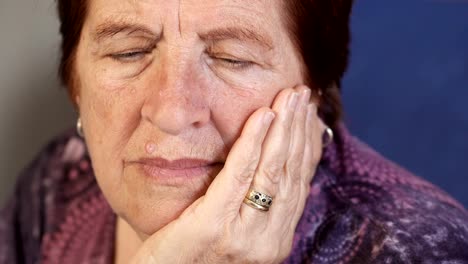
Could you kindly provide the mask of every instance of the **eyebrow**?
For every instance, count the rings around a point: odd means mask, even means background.
[[[270,50],[274,48],[272,39],[268,35],[260,34],[253,30],[248,28],[240,27],[227,27],[225,28],[217,28],[204,33],[199,34],[199,38],[206,42],[209,41],[219,41],[231,39],[234,39],[242,41],[249,41],[254,42]]]
[[[100,42],[105,39],[110,38],[120,33],[125,33],[128,35],[138,35],[148,37],[153,39],[156,41],[162,38],[161,34],[153,31],[147,27],[143,25],[124,22],[105,22],[96,27],[96,28],[92,34],[93,39],[97,42]]]
[[[210,41],[212,42],[233,39],[244,41],[249,41],[254,42],[270,50],[274,47],[272,39],[266,35],[257,33],[257,32],[251,29],[243,27],[224,27],[222,28],[218,28],[199,34],[200,39],[206,42]],[[93,39],[98,43],[107,38],[110,38],[120,33],[125,33],[128,35],[137,34],[146,36],[152,38],[156,41],[159,41],[162,37],[162,33],[157,33],[145,26],[140,24],[134,24],[126,22],[115,22],[111,21],[109,22],[105,22],[96,27],[96,28],[92,34]]]

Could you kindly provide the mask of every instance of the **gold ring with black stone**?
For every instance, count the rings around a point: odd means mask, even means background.
[[[268,211],[271,205],[272,205],[273,199],[272,197],[268,195],[251,189],[246,196],[244,200],[244,203],[256,209],[264,211]]]

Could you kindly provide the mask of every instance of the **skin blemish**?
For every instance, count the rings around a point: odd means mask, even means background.
[[[156,149],[156,144],[155,144],[152,142],[148,142],[147,144],[146,142],[145,148],[146,152],[151,155],[152,154],[153,154]]]

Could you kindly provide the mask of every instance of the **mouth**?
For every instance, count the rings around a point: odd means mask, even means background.
[[[145,158],[130,163],[131,165],[135,165],[147,176],[157,181],[161,184],[165,184],[169,182],[180,184],[198,177],[204,177],[212,175],[214,171],[221,169],[225,163],[201,159],[196,159],[184,158],[171,161],[161,158]]]

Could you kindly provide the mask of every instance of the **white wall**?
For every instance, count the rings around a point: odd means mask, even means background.
[[[66,96],[65,90],[61,88],[56,74],[59,51],[58,21],[56,14],[55,0],[0,0],[0,207],[11,193],[16,177],[19,172],[52,137],[64,129],[75,124],[75,115],[73,109]]]

